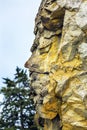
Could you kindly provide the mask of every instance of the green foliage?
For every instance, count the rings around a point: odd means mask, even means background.
[[[3,78],[5,86],[1,88],[0,93],[4,95],[4,99],[2,103],[0,105],[3,106],[2,113],[1,111],[0,124],[0,130],[37,130],[36,125],[35,127],[34,120],[35,108],[31,94],[32,95],[34,93],[32,89],[30,88],[28,79],[26,71],[23,70],[17,67],[16,69],[16,73],[14,75],[14,79],[12,80],[8,78]]]

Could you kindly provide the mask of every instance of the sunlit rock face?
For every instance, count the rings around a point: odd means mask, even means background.
[[[38,13],[35,20],[35,27],[34,31],[35,35],[35,39],[33,44],[31,48],[32,54],[28,61],[24,64],[28,69],[29,67],[31,80],[31,85],[35,92],[34,99],[36,106],[38,124],[40,127],[40,129],[47,130],[87,130],[87,1],[85,0],[42,0]]]

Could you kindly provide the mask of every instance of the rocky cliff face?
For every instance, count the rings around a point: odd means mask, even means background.
[[[30,70],[31,84],[32,88],[35,90],[34,101],[36,105],[37,115],[36,113],[36,118],[38,117],[37,125],[38,123],[40,127],[40,129],[47,130],[87,130],[87,1],[85,0],[42,0],[38,13],[35,20],[35,27],[34,31],[35,35],[35,39],[33,44],[31,48],[32,54],[28,61],[24,64]]]

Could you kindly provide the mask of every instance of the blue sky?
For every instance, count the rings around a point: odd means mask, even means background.
[[[23,68],[24,66],[25,61],[27,60],[30,54],[30,48],[33,42],[34,38],[33,29],[34,31],[34,21],[36,14],[38,10],[38,8],[41,2],[41,0],[0,0],[0,86],[2,86],[2,77],[7,77],[11,78],[15,72],[16,66]]]

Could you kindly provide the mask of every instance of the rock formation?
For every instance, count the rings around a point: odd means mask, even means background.
[[[36,117],[38,117],[38,123],[40,127],[40,129],[45,130],[87,130],[87,1],[85,0],[42,0],[38,13],[35,20],[35,27],[34,31],[35,35],[35,39],[31,49],[32,54],[28,61],[24,64],[28,69],[29,67],[31,80],[31,85],[35,92],[34,99],[34,101],[36,105]]]

